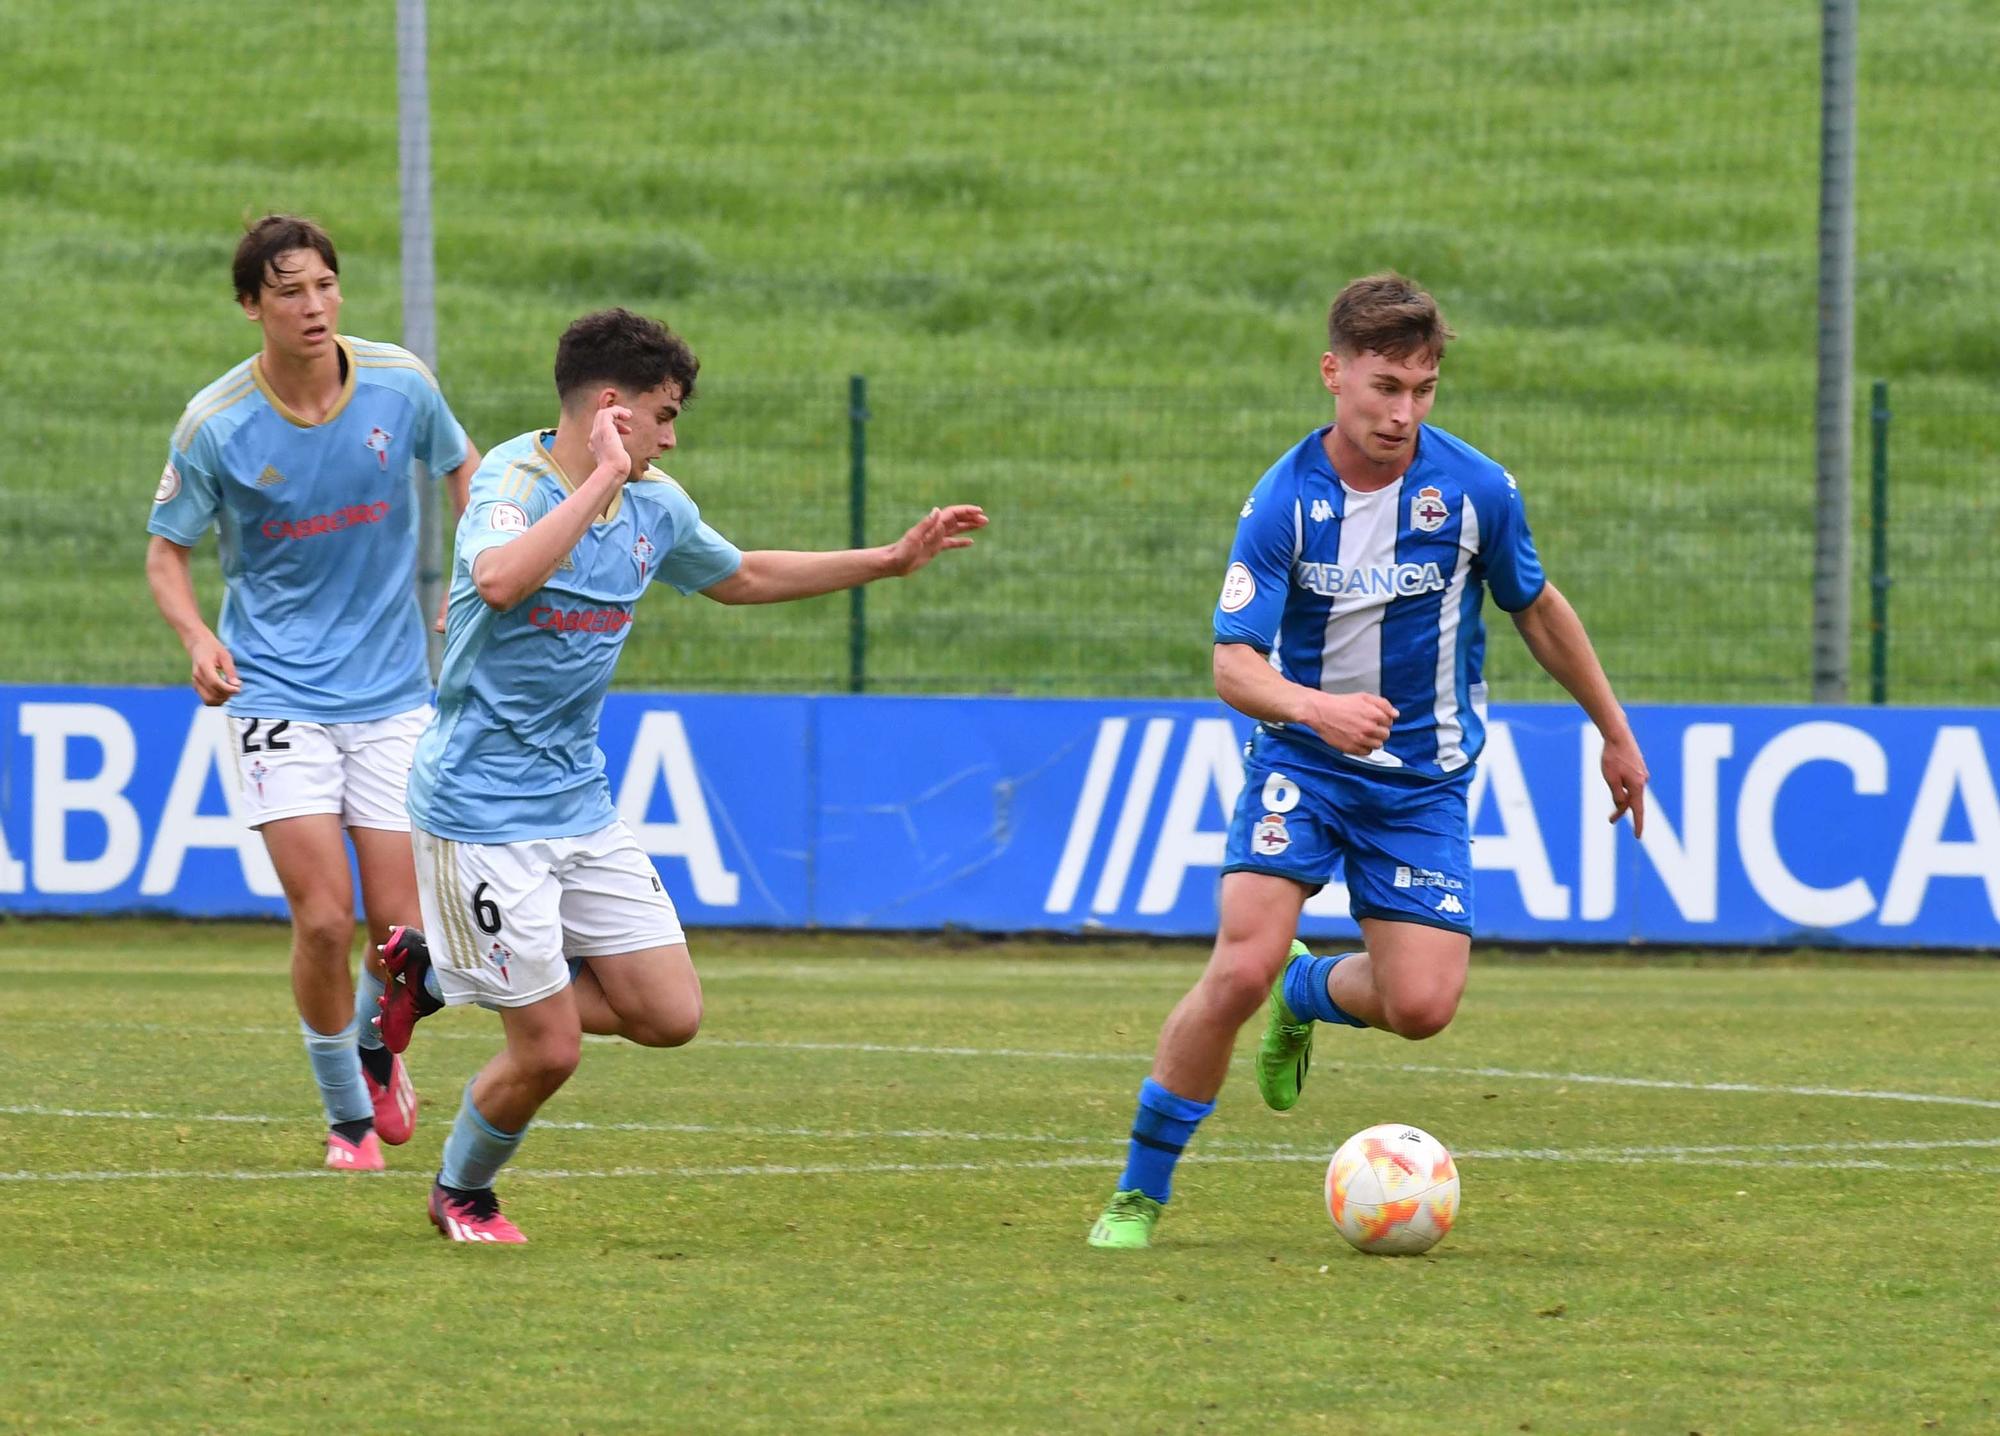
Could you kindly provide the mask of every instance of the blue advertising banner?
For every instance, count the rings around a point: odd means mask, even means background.
[[[608,700],[602,734],[614,796],[690,924],[1139,932],[1196,935],[1211,931],[1227,817],[1242,786],[1240,749],[1250,723],[1215,702],[619,694]],[[1609,824],[1594,729],[1567,706],[1499,705],[1471,789],[1476,930],[1486,938],[1537,941],[2000,948],[2000,802],[1994,778],[2000,711],[1641,706],[1631,716],[1653,773],[1645,841]],[[282,900],[260,840],[237,820],[227,725],[184,690],[0,687],[0,910],[27,913],[161,911],[191,915],[282,914]],[[1305,932],[1326,937],[1355,931],[1337,881],[1307,904]]]

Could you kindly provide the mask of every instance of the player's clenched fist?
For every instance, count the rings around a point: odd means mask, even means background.
[[[1308,722],[1314,732],[1332,747],[1351,756],[1364,756],[1378,749],[1387,741],[1399,711],[1380,695],[1359,693],[1322,696]]]
[[[216,639],[210,637],[195,641],[189,649],[192,666],[192,682],[203,703],[208,706],[221,705],[240,691],[241,686],[232,657],[224,646]]]
[[[588,440],[589,450],[597,466],[629,478],[633,467],[631,457],[624,444],[624,426],[632,417],[631,409],[616,405],[609,405],[598,410],[593,420]]]

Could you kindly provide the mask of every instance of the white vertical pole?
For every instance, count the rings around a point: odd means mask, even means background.
[[[1818,371],[1816,401],[1816,520],[1813,583],[1812,695],[1815,702],[1836,703],[1847,700],[1850,664],[1851,552],[1856,134],[1857,0],[1823,0],[1821,152],[1818,303]]]
[[[400,231],[403,327],[402,344],[436,372],[437,346],[430,162],[430,143],[425,0],[397,0],[397,62],[399,119]],[[439,507],[443,499],[428,482],[419,482],[419,606],[428,630],[443,595],[443,526]],[[429,633],[431,671],[435,677],[442,655],[442,637]]]

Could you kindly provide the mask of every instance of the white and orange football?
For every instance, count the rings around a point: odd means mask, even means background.
[[[1385,1255],[1413,1255],[1429,1250],[1449,1232],[1458,1210],[1460,1183],[1451,1153],[1429,1133],[1405,1124],[1381,1124],[1354,1134],[1336,1151],[1328,1167],[1324,1191],[1330,1217],[1345,1239],[1361,1252]]]

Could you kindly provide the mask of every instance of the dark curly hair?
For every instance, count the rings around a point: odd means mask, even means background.
[[[270,214],[246,225],[246,231],[235,252],[232,267],[232,274],[237,300],[242,301],[256,299],[267,280],[276,283],[281,277],[275,267],[278,258],[288,252],[304,249],[314,250],[334,274],[338,275],[339,265],[334,245],[325,230],[311,219],[298,216]]]
[[[679,383],[683,405],[693,400],[700,363],[686,342],[661,323],[619,307],[584,315],[570,324],[559,340],[554,370],[557,393],[566,406],[576,394],[594,385],[611,384],[632,395],[646,393],[671,379]]]

